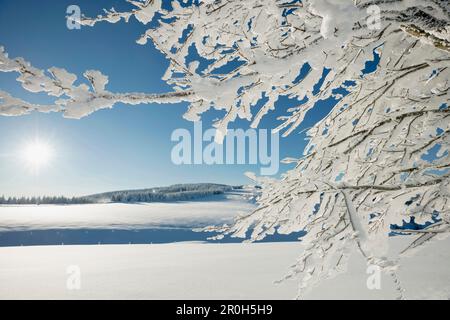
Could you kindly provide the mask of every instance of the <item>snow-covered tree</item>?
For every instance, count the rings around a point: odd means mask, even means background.
[[[0,91],[0,115],[22,115],[35,110],[45,112],[63,112],[66,117],[80,118],[100,109],[109,108],[119,102],[128,104],[190,102],[185,118],[196,121],[211,108],[226,111],[226,115],[214,124],[217,129],[216,141],[222,141],[229,123],[238,118],[247,119],[255,129],[264,116],[273,109],[280,96],[297,97],[303,102],[280,118],[281,124],[275,129],[288,136],[302,123],[306,114],[328,98],[338,102],[329,114],[308,131],[309,143],[302,157],[285,159],[297,165],[280,180],[257,179],[264,186],[258,210],[221,229],[224,233],[243,237],[251,229],[250,240],[258,240],[277,231],[283,233],[306,230],[305,249],[289,276],[300,276],[300,292],[345,269],[351,247],[356,246],[368,263],[378,265],[395,277],[400,298],[403,290],[395,276],[396,261],[386,260],[390,223],[399,223],[404,217],[413,217],[419,222],[438,214],[441,220],[422,230],[409,230],[418,236],[406,252],[428,241],[448,235],[450,219],[449,145],[450,119],[449,101],[450,21],[450,3],[445,0],[232,0],[165,1],[158,0],[130,1],[130,11],[118,12],[113,8],[94,18],[82,17],[80,23],[89,27],[101,22],[127,22],[133,17],[149,28],[136,42],[144,46],[150,40],[171,62],[163,78],[174,90],[165,94],[129,93],[112,93],[107,90],[108,77],[97,71],[87,70],[84,75],[89,84],[75,85],[76,75],[52,66],[47,72],[36,68],[21,58],[10,59],[4,49],[0,49],[0,71],[19,73],[18,81],[30,92],[45,92],[58,98],[53,105],[35,105]]]

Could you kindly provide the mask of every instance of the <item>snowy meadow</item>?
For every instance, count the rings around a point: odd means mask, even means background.
[[[298,239],[304,234],[276,235],[268,238],[262,243],[242,243],[243,239],[227,238],[220,240],[207,240],[216,233],[193,231],[208,226],[232,223],[236,216],[249,214],[255,207],[252,190],[241,190],[197,200],[162,203],[114,203],[71,205],[8,205],[0,207],[0,283],[0,299],[291,299],[296,295],[297,282],[294,278],[277,284],[305,247]],[[409,299],[450,299],[450,273],[447,266],[450,260],[450,252],[445,249],[450,243],[444,241],[431,244],[431,249],[412,257],[401,257],[408,265],[399,270],[399,277],[407,290]],[[354,250],[348,271],[333,279],[326,281],[308,294],[305,299],[394,299],[397,291],[389,277],[368,269],[363,259]],[[410,236],[397,236],[390,239],[392,257],[405,249],[411,241]],[[444,253],[435,256],[437,250]]]

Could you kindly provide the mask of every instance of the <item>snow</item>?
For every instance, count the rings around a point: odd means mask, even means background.
[[[395,277],[396,256],[388,261],[383,251],[391,243],[389,226],[411,216],[424,223],[438,212],[446,226],[424,230],[432,238],[450,229],[450,174],[429,174],[449,167],[450,127],[447,110],[439,107],[449,96],[449,2],[427,0],[375,1],[382,13],[380,29],[368,29],[369,17],[374,18],[367,9],[374,1],[307,0],[289,5],[294,9],[286,17],[283,2],[270,0],[250,0],[244,5],[239,1],[205,1],[199,6],[174,5],[172,10],[161,10],[161,1],[131,2],[134,8],[124,12],[108,11],[96,18],[83,17],[81,23],[92,26],[101,20],[113,23],[134,17],[144,25],[155,22],[138,40],[139,45],[147,43],[147,39],[171,61],[163,79],[175,90],[164,94],[106,92],[107,77],[98,71],[87,71],[84,75],[89,83],[74,84],[75,75],[62,69],[41,70],[21,58],[9,58],[4,48],[0,46],[0,72],[18,73],[17,80],[25,90],[35,93],[43,92],[60,99],[49,106],[34,105],[0,91],[0,115],[25,115],[33,111],[62,111],[66,117],[80,118],[120,102],[128,104],[191,102],[186,119],[197,120],[210,109],[225,110],[225,116],[213,125],[217,129],[216,142],[221,142],[230,122],[240,118],[250,120],[254,129],[273,107],[280,96],[297,97],[307,102],[287,111],[277,129],[285,136],[297,129],[311,110],[321,101],[328,99],[339,100],[330,113],[307,132],[310,141],[297,165],[278,181],[264,181],[259,211],[239,220],[227,230],[227,234],[241,235],[253,227],[251,240],[259,240],[277,230],[286,233],[307,230],[303,241],[308,244],[292,270],[293,275],[303,274],[299,288],[312,288],[336,273],[345,271],[354,239],[368,251],[366,262],[375,262]],[[196,220],[200,211],[207,212],[208,208],[193,207],[194,216],[181,216],[176,213],[181,208],[171,207],[157,208],[150,216],[136,208],[125,214],[115,207],[105,207],[111,214],[98,213],[94,208],[86,207],[94,214],[87,220],[94,225],[124,224],[134,227],[154,223],[173,223],[179,216],[190,223]],[[15,216],[7,209],[6,216],[12,229],[21,227],[20,216],[36,225],[55,224],[62,227],[83,224],[82,216],[57,217],[53,209],[43,213],[44,221],[28,213]],[[213,73],[237,58],[242,65],[224,74]],[[363,71],[375,52],[379,55],[376,69],[368,73]],[[312,70],[295,84],[299,70],[307,62]],[[422,155],[439,147],[437,158],[426,162]],[[204,71],[198,69],[198,57],[211,61]],[[267,102],[254,111],[263,94]],[[437,247],[436,255],[446,254],[445,247]],[[214,222],[226,218],[220,209]],[[422,244],[424,237],[420,236],[410,241]],[[349,94],[336,93],[345,86]],[[434,273],[442,265],[430,265]],[[159,210],[172,212],[167,218]],[[338,185],[333,186],[337,176],[341,177]],[[189,54],[193,47],[199,56]],[[348,81],[355,83],[350,87],[344,85]],[[324,68],[331,70],[324,75]]]
[[[401,265],[397,271],[397,275],[402,285],[405,290],[404,295],[406,299],[450,299],[450,271],[449,267],[450,259],[450,251],[447,249],[450,244],[450,239],[442,241],[437,241],[429,244],[428,250],[422,250],[414,256],[405,256],[401,258]],[[350,258],[348,270],[334,278],[325,280],[312,290],[305,298],[312,299],[396,299],[397,295],[395,292],[394,284],[390,276],[386,274],[382,274],[381,279],[381,290],[367,290],[366,283],[369,275],[366,272],[366,261],[359,252],[354,252]],[[390,255],[394,256],[408,245],[412,238],[410,237],[395,237],[390,239]]]
[[[279,283],[275,282],[290,272],[289,267],[295,263],[309,245],[303,242],[229,243],[178,242],[167,244],[30,246],[26,247],[0,247],[0,299],[267,299],[293,299],[298,295],[299,279],[296,274]],[[256,206],[245,198],[246,192],[230,192],[225,195],[211,197],[201,201],[185,202],[137,204],[107,204],[60,206],[51,205],[31,206],[0,206],[0,232],[26,230],[67,229],[116,229],[137,230],[146,228],[175,227],[188,227],[229,222],[239,213],[247,213]],[[405,298],[430,298],[445,299],[450,297],[450,254],[448,250],[449,238],[441,241],[433,239],[427,243],[427,250],[421,250],[410,256],[400,254],[400,267],[396,274],[405,290]],[[393,299],[397,297],[397,291],[388,273],[381,274],[381,290],[369,290],[366,285],[368,277],[366,260],[353,242],[346,246],[349,258],[348,270],[314,284],[301,297],[307,299]],[[397,257],[413,240],[413,236],[390,237],[388,258]],[[68,277],[67,271],[70,266],[78,266],[81,272],[81,290],[68,290],[66,284]]]
[[[295,259],[297,244],[291,243],[287,245],[271,244],[260,246],[241,245],[225,246],[187,243],[189,244],[110,246],[84,246],[0,248],[0,298],[45,298],[50,299],[65,298],[134,299],[154,299],[247,298],[251,297],[260,299],[273,297],[290,298],[295,291],[295,282],[278,287],[273,286],[273,282],[279,275],[280,270],[286,269],[286,262]],[[81,291],[67,291],[66,286],[66,268],[70,265],[78,265],[81,270]]]
[[[0,248],[0,299],[292,299],[296,297],[297,281],[289,280],[278,284],[274,284],[295,260],[302,249],[302,243],[223,244],[183,243],[174,244],[142,245],[14,247]],[[406,298],[430,298],[445,299],[450,298],[450,253],[447,249],[450,244],[447,240],[431,244],[430,249],[410,258],[397,274],[406,290]],[[351,255],[349,270],[333,279],[325,280],[304,298],[309,299],[392,299],[396,296],[393,284],[389,277],[381,276],[381,290],[368,290],[366,284],[367,278],[365,261],[357,251]],[[81,290],[67,290],[66,283],[68,278],[67,267],[76,265],[81,269]],[[396,237],[391,240],[395,250],[400,250],[410,239]]]
[[[224,196],[214,196],[202,201],[191,201],[167,203],[121,204],[96,204],[61,206],[55,205],[23,206],[0,206],[0,231],[37,230],[56,229],[61,228],[84,229],[135,229],[164,226],[179,227],[198,227],[212,224],[217,225],[231,222],[236,215],[248,213],[255,208],[254,204],[244,198],[242,194],[235,194],[229,193]]]

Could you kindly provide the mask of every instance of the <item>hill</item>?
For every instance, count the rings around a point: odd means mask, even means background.
[[[231,186],[222,184],[208,183],[197,183],[193,184],[176,184],[171,186],[132,190],[122,190],[70,198],[61,196],[25,197],[0,197],[0,205],[21,205],[44,204],[78,204],[101,203],[129,203],[152,202],[165,202],[198,200],[209,196],[225,194],[234,190],[242,190],[243,186]]]

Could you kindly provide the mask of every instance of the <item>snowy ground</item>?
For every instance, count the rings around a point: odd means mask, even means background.
[[[63,235],[72,232],[73,237],[84,240],[101,231],[107,231],[116,242],[119,235],[117,230],[129,230],[123,237],[130,237],[131,233],[142,233],[143,238],[148,240],[148,234],[143,231],[149,228],[186,228],[228,222],[239,212],[246,213],[255,207],[239,193],[193,202],[139,204],[110,204],[71,206],[0,206],[0,299],[26,299],[30,298],[47,299],[293,299],[296,295],[297,282],[291,281],[276,285],[272,282],[281,278],[303,250],[301,242],[277,242],[250,244],[228,244],[193,243],[143,244],[121,245],[67,245],[35,246],[22,246],[14,243],[25,237],[35,241],[38,230],[44,237],[55,236],[47,232],[56,230]],[[402,258],[404,262],[398,276],[406,290],[406,298],[431,298],[450,299],[450,238],[444,241],[430,243],[427,248],[411,258]],[[366,285],[367,277],[365,261],[357,254],[353,254],[348,272],[324,282],[305,297],[320,299],[391,299],[396,296],[392,280],[383,275],[380,290],[369,290]],[[81,273],[81,290],[68,290],[66,284],[69,276],[66,269],[70,266],[79,266]],[[391,240],[394,253],[400,251],[412,240],[408,237],[395,237]],[[170,233],[167,242],[175,241]]]
[[[192,201],[165,203],[115,204],[96,204],[63,206],[57,205],[23,206],[0,206],[0,231],[21,230],[70,229],[138,229],[163,226],[186,227],[215,224],[219,225],[230,221],[237,215],[241,213],[248,213],[256,206],[246,199],[246,193],[229,193],[225,195],[213,196],[201,201]]]
[[[29,298],[42,299],[293,299],[296,294],[296,281],[290,281],[277,285],[272,282],[283,275],[289,265],[294,262],[301,251],[301,243],[280,243],[246,244],[213,244],[191,243],[147,245],[59,246],[33,247],[10,247],[0,248],[0,299],[25,299]],[[399,277],[406,289],[406,297],[411,299],[424,298],[450,299],[450,253],[448,249],[450,241],[430,243],[428,250],[419,252],[417,256],[404,259],[405,265],[399,271]],[[351,259],[352,263],[348,272],[325,282],[310,293],[306,298],[327,299],[393,299],[395,295],[392,282],[389,277],[382,276],[381,290],[368,290],[366,285],[367,277],[365,264],[358,254],[354,254]],[[73,265],[79,266],[81,273],[81,290],[68,290],[66,284],[68,277],[67,268]],[[404,246],[408,239],[392,239],[396,250]]]
[[[256,207],[251,199],[255,194],[242,189],[221,195],[211,196],[202,200],[165,203],[107,204],[72,205],[67,206],[55,205],[25,206],[0,206],[0,246],[56,245],[115,244],[136,244],[167,243],[183,241],[204,241],[215,234],[195,232],[191,229],[214,225],[220,225],[231,222],[236,215],[247,214]],[[285,236],[285,241],[296,240],[295,235],[291,237]],[[222,242],[236,242],[239,240],[227,238]]]

